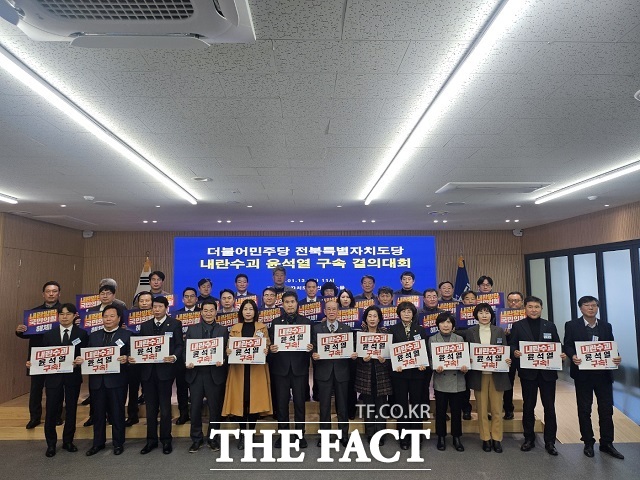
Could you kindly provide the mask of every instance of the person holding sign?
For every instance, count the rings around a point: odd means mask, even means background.
[[[423,385],[427,377],[427,366],[421,365],[417,367],[404,370],[401,365],[391,375],[395,403],[393,408],[403,413],[398,419],[397,428],[400,433],[400,448],[407,451],[410,447],[410,442],[408,438],[403,438],[402,430],[417,430],[422,429],[422,410],[418,409],[409,410],[409,405],[422,407],[423,401]],[[404,301],[397,306],[397,314],[401,321],[390,328],[390,332],[393,336],[393,344],[416,340],[427,340],[427,334],[417,321],[417,309],[413,303]]]
[[[600,436],[600,451],[619,459],[625,458],[613,445],[614,436],[613,409],[613,377],[611,369],[579,369],[583,361],[577,354],[576,341],[614,341],[611,324],[597,319],[599,304],[598,299],[592,296],[582,296],[577,303],[583,316],[565,323],[564,351],[571,360],[570,369],[570,375],[574,380],[581,440],[585,443],[584,454],[588,457],[594,457],[594,447],[595,442],[591,419],[591,414],[594,392],[597,398]],[[621,362],[621,356],[616,356],[611,360],[617,367]]]
[[[348,415],[348,404],[350,372],[351,364],[349,358],[323,359],[318,351],[325,346],[331,348],[329,343],[323,346],[318,344],[318,336],[322,334],[346,334],[351,338],[352,336],[351,329],[337,320],[338,314],[338,305],[336,301],[328,301],[325,305],[325,311],[326,321],[313,326],[312,336],[314,369],[315,377],[318,383],[320,409],[320,428],[331,429],[331,395],[333,390],[335,397],[335,404],[339,427],[342,432],[341,444],[346,447],[348,440],[348,430],[349,426]],[[353,352],[353,344],[351,340],[351,345],[346,346],[348,350]],[[358,356],[355,352],[350,355],[354,361]]]
[[[509,378],[512,388],[504,391],[503,398],[503,408],[505,413],[503,419],[506,420],[514,420],[514,412],[515,408],[513,402],[513,386],[515,381],[516,369],[515,362],[511,363],[509,371]],[[522,293],[518,291],[512,291],[507,294],[507,309],[523,309],[524,307],[523,301],[524,297]],[[510,336],[510,330],[505,332],[508,340]]]
[[[522,355],[519,344],[520,341],[537,342],[560,342],[556,327],[553,323],[541,318],[543,302],[539,297],[529,296],[524,299],[526,318],[513,324],[509,342],[512,358],[516,359],[519,377],[521,381],[523,400],[523,427],[525,440],[521,447],[521,451],[529,451],[535,447],[535,434],[534,430],[535,420],[535,408],[539,390],[544,410],[544,435],[545,448],[550,455],[557,456],[558,454],[555,444],[557,425],[555,410],[555,398],[557,371],[528,368],[521,368],[519,359]],[[562,352],[560,356],[563,361],[567,356]]]
[[[141,378],[146,402],[147,434],[147,442],[140,452],[142,454],[147,454],[158,447],[158,438],[162,442],[164,454],[170,454],[172,450],[171,421],[171,402],[172,388],[175,377],[175,363],[178,357],[182,355],[184,344],[181,323],[167,315],[168,301],[163,295],[154,297],[152,307],[154,318],[142,324],[140,330],[140,336],[154,336],[163,335],[165,339],[169,338],[169,355],[163,358],[163,363],[141,363]],[[160,411],[160,433],[158,437],[158,411]],[[135,364],[135,358],[130,358],[129,362]]]
[[[64,400],[65,406],[65,423],[63,433],[63,444],[62,448],[70,452],[77,452],[77,448],[73,443],[76,427],[76,414],[82,377],[78,362],[74,360],[75,367],[72,373],[64,373],[43,375],[46,392],[46,402],[44,431],[47,444],[46,457],[53,457],[56,453],[57,434],[56,429],[57,422]],[[80,348],[86,346],[88,339],[87,332],[73,324],[77,311],[75,305],[67,303],[57,307],[59,327],[46,332],[42,337],[43,346],[60,346],[71,345],[75,346],[74,359],[80,354]],[[32,367],[31,361],[27,361],[27,369]]]
[[[389,397],[393,394],[391,382],[391,373],[390,362],[381,355],[366,355],[357,359],[355,382],[356,391],[360,394],[360,399],[364,404],[365,433],[369,441],[375,433],[385,428],[386,420],[383,416],[382,411],[383,407],[388,404]],[[371,333],[388,334],[388,330],[380,327],[383,317],[380,307],[373,305],[364,310],[362,317],[362,332]],[[379,444],[384,445],[383,437]]]
[[[298,298],[295,291],[285,291],[282,295],[282,307],[284,311],[283,315],[273,320],[269,333],[271,341],[270,352],[274,354],[271,366],[271,380],[276,383],[277,402],[277,417],[280,429],[289,429],[289,407],[290,391],[293,395],[295,425],[297,430],[302,430],[304,436],[305,408],[305,391],[309,389],[308,378],[309,353],[313,348],[313,343],[308,343],[304,351],[299,350],[279,351],[279,346],[274,344],[274,338],[276,327],[283,325],[287,326],[306,325],[310,327],[311,323],[309,319],[298,314]],[[305,448],[309,445],[303,435],[299,443],[299,448]],[[281,438],[278,438],[274,444],[275,448],[281,448]]]
[[[272,414],[270,381],[268,364],[233,364],[229,366],[222,415],[227,416],[232,415],[240,424],[241,430],[254,430],[259,416]],[[267,327],[262,323],[257,321],[259,314],[256,302],[250,298],[242,302],[238,315],[238,322],[231,329],[228,337],[258,337],[266,340],[265,354],[268,353],[270,343]],[[244,435],[241,435],[237,446],[240,451],[244,449]],[[231,350],[227,348],[227,355],[232,354]]]
[[[451,434],[453,438],[453,444],[456,450],[462,452],[464,448],[460,438],[462,434],[462,403],[466,386],[465,375],[468,369],[466,365],[462,366],[459,370],[445,370],[442,364],[435,369],[433,376],[433,382],[436,404],[436,419],[437,449],[443,452],[446,448],[445,440],[447,433],[446,419],[448,406],[451,410]],[[435,320],[440,332],[428,338],[428,351],[431,360],[435,353],[432,347],[433,343],[441,343],[464,342],[463,338],[453,332],[455,325],[455,316],[449,312],[441,312]]]
[[[204,441],[202,426],[202,410],[204,397],[207,398],[209,414],[209,433],[212,428],[219,429],[227,371],[224,360],[213,363],[204,362],[197,365],[187,359],[190,352],[195,351],[192,340],[199,339],[218,339],[219,344],[216,350],[224,351],[228,338],[228,329],[216,323],[217,305],[215,301],[211,299],[203,300],[200,323],[189,326],[186,334],[185,363],[186,368],[185,379],[189,386],[191,393],[191,422],[190,435],[192,444],[188,451],[193,454],[203,445]],[[217,452],[220,448],[218,439],[211,439],[208,432],[207,437],[211,449]],[[206,348],[206,354],[211,354],[211,347],[201,346]],[[203,349],[199,349],[195,352],[202,353]],[[199,360],[205,360],[200,356]]]
[[[89,375],[89,385],[93,411],[93,446],[86,452],[86,456],[92,456],[105,448],[106,440],[106,422],[107,410],[112,426],[112,438],[114,455],[120,455],[124,452],[125,432],[125,404],[127,396],[128,384],[127,370],[123,365],[127,363],[129,351],[131,332],[125,329],[119,328],[122,315],[121,310],[114,305],[107,305],[102,311],[104,329],[93,332],[89,337],[88,347],[118,347],[113,351],[118,352],[116,361],[121,363],[119,373],[98,373]],[[82,355],[75,359],[81,364],[85,361]]]
[[[478,371],[474,369],[467,373],[467,383],[474,392],[477,407],[479,435],[483,443],[482,447],[485,452],[489,452],[493,449],[496,453],[502,453],[503,425],[502,410],[503,392],[512,388],[507,372]],[[480,303],[475,308],[473,314],[479,325],[471,326],[466,332],[466,340],[470,343],[486,345],[495,345],[506,346],[507,340],[504,330],[495,325],[495,312],[488,303]],[[512,360],[510,358],[505,361],[510,365]],[[492,416],[489,422],[489,412]]]

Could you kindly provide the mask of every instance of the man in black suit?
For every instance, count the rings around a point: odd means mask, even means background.
[[[53,457],[56,453],[57,434],[56,429],[57,421],[64,400],[66,406],[65,411],[65,423],[63,433],[63,444],[62,448],[70,452],[77,452],[77,448],[73,443],[76,427],[76,413],[82,378],[79,363],[74,361],[75,366],[72,373],[65,373],[45,375],[46,400],[46,407],[44,431],[47,444],[46,457]],[[58,320],[59,324],[42,336],[42,346],[74,346],[74,360],[80,353],[80,348],[87,346],[88,336],[86,332],[74,324],[77,311],[74,305],[69,303],[58,306]],[[30,368],[31,364],[29,360],[26,367]]]
[[[614,341],[611,324],[597,319],[599,303],[596,297],[590,296],[582,296],[577,303],[583,316],[565,323],[564,351],[571,360],[570,369],[570,375],[574,380],[581,439],[584,443],[584,454],[588,457],[594,457],[594,447],[595,442],[591,419],[591,414],[594,392],[597,398],[600,435],[600,451],[607,453],[615,458],[624,459],[623,455],[613,446],[614,433],[613,412],[613,376],[611,370],[580,370],[579,366],[582,360],[576,355],[576,341]],[[620,356],[613,358],[614,364],[618,365],[622,362]]]
[[[321,360],[318,351],[318,334],[341,333],[350,333],[351,329],[337,320],[338,312],[338,303],[332,299],[325,304],[325,312],[326,320],[319,324],[314,325],[312,334],[314,369],[314,379],[318,384],[320,408],[320,427],[324,429],[331,429],[331,395],[333,389],[335,396],[335,403],[338,420],[338,425],[342,432],[341,444],[347,446],[349,425],[348,414],[348,390],[350,375],[350,359]],[[357,354],[353,353],[352,358],[357,358]],[[320,446],[320,439],[317,444]]]
[[[86,456],[92,456],[105,448],[106,438],[106,417],[108,409],[112,426],[112,440],[115,455],[119,455],[124,451],[125,431],[125,407],[128,385],[128,378],[126,365],[130,347],[131,332],[119,327],[122,317],[122,313],[118,306],[108,305],[102,310],[103,328],[92,333],[89,338],[89,347],[100,347],[119,346],[120,350],[117,360],[120,364],[120,373],[102,374],[95,374],[89,375],[89,385],[92,404],[94,410],[93,427],[94,434],[92,447],[86,452]]]
[[[179,417],[176,421],[176,425],[180,425],[184,424],[190,420],[189,413],[189,386],[185,378],[185,365],[182,357],[176,362],[176,391],[179,410]],[[186,287],[183,291],[183,307],[173,312],[174,316],[184,313],[201,311],[197,304],[198,298],[198,294],[195,288],[191,287]]]
[[[194,453],[203,445],[202,416],[203,398],[207,398],[209,413],[209,429],[207,436],[210,448],[214,451],[220,451],[219,439],[210,439],[210,432],[212,428],[219,429],[227,374],[227,367],[224,361],[213,365],[196,366],[192,363],[187,364],[185,378],[189,385],[191,393],[191,424],[190,435],[192,442],[189,452]],[[199,324],[189,326],[186,335],[186,339],[198,339],[221,338],[219,348],[224,352],[228,339],[228,328],[220,326],[216,321],[217,305],[215,301],[209,299],[202,302],[201,319]]]
[[[30,380],[29,407],[30,419],[26,426],[26,429],[33,429],[41,423],[42,411],[42,393],[45,386],[45,379],[46,375],[31,375]],[[31,309],[35,310],[57,309],[61,305],[59,299],[61,288],[58,282],[54,281],[48,281],[43,285],[42,294],[44,300],[43,304],[36,306]],[[43,340],[44,334],[24,335],[27,328],[23,323],[16,327],[15,334],[20,338],[29,340],[29,359],[30,357],[32,348],[44,346]],[[57,425],[62,425],[61,414],[60,410],[57,421]],[[62,402],[59,407],[62,408]]]
[[[272,380],[275,384],[277,399],[277,417],[280,429],[290,429],[289,418],[289,406],[290,390],[293,395],[295,427],[303,432],[303,436],[299,444],[300,448],[306,448],[308,444],[304,437],[305,425],[305,393],[309,388],[308,378],[309,372],[309,353],[313,348],[313,344],[309,343],[305,351],[279,351],[278,345],[274,345],[274,334],[276,325],[310,325],[311,323],[309,319],[298,314],[298,298],[295,291],[285,291],[282,296],[282,307],[285,313],[274,320],[269,331],[271,341],[270,352],[274,353],[270,371]],[[281,444],[280,436],[274,444],[275,448],[280,448]]]
[[[513,402],[513,388],[510,389],[505,390],[503,394],[503,408],[505,413],[503,419],[506,420],[514,420],[514,412],[515,408]],[[506,302],[509,309],[520,309],[524,307],[523,301],[524,297],[522,293],[518,291],[514,291],[507,294]],[[509,368],[508,376],[512,387],[513,387],[515,381],[516,369],[515,362],[512,362]],[[508,341],[510,337],[510,331],[506,332],[507,340]]]
[[[154,298],[152,307],[154,318],[142,324],[140,328],[140,336],[164,335],[169,338],[169,356],[163,358],[163,363],[141,364],[141,376],[147,409],[146,413],[147,423],[147,442],[140,453],[146,454],[158,447],[158,439],[163,443],[163,453],[168,454],[172,453],[171,418],[171,403],[172,387],[175,376],[175,363],[182,354],[184,344],[182,333],[181,323],[167,315],[168,301],[163,295]],[[158,411],[160,411],[160,433],[158,437]],[[130,358],[130,363],[136,363]]]
[[[518,376],[521,380],[523,403],[523,427],[525,440],[521,447],[521,451],[529,451],[535,447],[535,415],[534,411],[537,401],[538,389],[544,409],[544,434],[545,448],[550,455],[558,455],[555,445],[557,426],[555,410],[555,401],[556,381],[558,376],[556,371],[521,368],[519,360],[522,354],[519,345],[519,341],[538,342],[560,342],[556,327],[553,323],[541,318],[543,302],[539,297],[529,296],[524,299],[526,318],[513,324],[509,342],[513,358],[517,363]],[[561,353],[561,359],[565,359],[566,355]]]

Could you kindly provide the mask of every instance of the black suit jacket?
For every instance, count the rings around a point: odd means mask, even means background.
[[[565,324],[564,351],[570,360],[570,376],[575,380],[584,380],[593,374],[607,376],[612,383],[613,381],[612,370],[581,370],[573,363],[572,358],[576,353],[575,341],[591,341],[593,334],[590,328],[585,326],[583,317],[571,320]],[[611,324],[598,319],[599,341],[614,341]]]
[[[72,373],[50,374],[45,376],[45,388],[56,388],[63,385],[74,386],[80,385],[82,381],[81,366],[75,366]],[[75,358],[80,355],[80,348],[87,346],[88,339],[88,335],[86,331],[75,325],[73,325],[70,330],[69,335],[70,343],[79,338],[80,342],[75,347],[73,357]],[[59,325],[55,323],[53,329],[43,334],[43,346],[61,346],[62,344]]]
[[[348,381],[350,376],[350,359],[342,359],[328,360],[314,360],[314,374],[317,379],[321,381],[328,381],[331,377],[331,373],[334,372],[337,381],[341,382]],[[328,327],[327,321],[322,322],[313,326],[312,333],[313,352],[317,353],[318,347],[317,334],[327,334],[331,333]],[[351,333],[351,328],[345,324],[338,322],[338,327],[335,333]],[[355,339],[355,332],[353,334]]]
[[[130,340],[132,333],[124,328],[117,328],[113,334],[111,341],[107,344],[104,343],[105,335],[104,330],[99,330],[92,333],[89,337],[89,347],[116,346],[119,339],[124,343],[120,349],[120,354],[117,356],[125,355],[129,356],[130,350]],[[90,389],[95,389],[100,388],[103,384],[107,388],[114,388],[128,386],[128,368],[127,364],[120,364],[120,373],[106,374],[99,374],[89,375],[89,385]]]
[[[304,375],[308,374],[310,352],[290,352],[278,351],[277,353],[270,355],[271,359],[270,370],[271,374],[282,376],[288,375],[290,368],[294,375]],[[273,320],[271,328],[268,330],[272,345],[274,342],[274,337],[275,325],[288,325],[288,316],[285,314]],[[297,314],[294,317],[293,325],[311,325],[311,321],[307,318]]]
[[[389,328],[389,333],[393,334],[392,343],[399,343],[414,340],[424,340],[426,345],[428,337],[424,328],[419,325],[416,321],[412,322],[410,330],[410,338],[407,339],[404,326],[402,322],[398,321],[399,322]],[[425,371],[420,371],[417,367],[399,372],[392,371],[392,376],[400,376],[406,379],[421,379],[426,375]]]
[[[191,369],[187,368],[185,372],[185,380],[190,384],[195,380],[198,370],[207,370],[210,374],[212,379],[215,384],[222,384],[226,382],[227,372],[227,364],[225,363],[219,367],[214,365],[208,366],[199,366]],[[228,343],[229,329],[214,322],[212,337],[220,337],[223,339],[222,346],[224,352]],[[198,324],[189,326],[186,335],[186,339],[200,339],[205,338],[202,321]],[[186,341],[182,361],[186,363]],[[225,358],[227,354],[223,354]]]
[[[511,351],[512,360],[516,362],[519,377],[528,380],[533,380],[537,378],[538,374],[541,374],[542,378],[547,381],[552,381],[557,379],[558,375],[556,371],[531,369],[521,368],[519,359],[515,358],[514,354],[515,350],[520,350],[519,341],[538,342],[560,342],[556,327],[553,323],[541,318],[541,323],[540,334],[538,338],[534,338],[533,334],[526,318],[513,324],[509,340],[509,344]],[[545,338],[545,333],[551,334],[551,338]]]
[[[154,331],[155,325],[155,319],[149,320],[140,325],[140,336],[166,335],[167,333],[171,333],[169,345],[169,355],[175,355],[178,360],[182,358],[184,343],[181,322],[167,316],[161,327],[160,333],[156,334]],[[176,373],[175,363],[158,363],[156,364],[141,364],[141,380],[148,381],[151,377],[155,367],[159,380],[174,380]]]

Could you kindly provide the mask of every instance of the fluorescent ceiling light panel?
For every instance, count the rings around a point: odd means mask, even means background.
[[[18,199],[14,197],[5,194],[1,194],[0,192],[0,201],[5,202],[11,204],[16,204],[18,203]]]
[[[364,196],[365,205],[368,205],[381,194],[411,157],[415,149],[423,140],[426,133],[439,119],[447,110],[450,102],[455,100],[464,89],[464,85],[477,68],[488,56],[497,42],[510,30],[519,19],[523,17],[531,3],[531,0],[505,0],[493,15],[488,24],[470,48],[466,56],[461,60],[456,68],[444,83],[432,101],[427,106],[422,116],[392,157],[388,161],[387,166],[380,169],[380,174]]]
[[[27,87],[39,95],[74,121],[146,173],[150,173],[158,181],[173,192],[193,205],[197,204],[196,198],[171,178],[152,162],[140,154],[118,137],[82,110],[71,101],[25,65],[4,48],[0,46],[0,66]]]
[[[627,165],[578,182],[551,193],[536,197],[535,204],[541,204],[549,201],[554,200],[573,193],[593,186],[640,170],[640,160]]]

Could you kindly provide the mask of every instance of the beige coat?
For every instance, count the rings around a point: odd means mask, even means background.
[[[222,416],[232,415],[243,417],[244,382],[244,368],[250,368],[250,400],[249,413],[255,414],[268,415],[272,414],[272,408],[270,378],[268,365],[242,365],[234,364],[229,366]],[[268,329],[262,322],[256,322],[254,336],[259,336],[257,332],[262,332],[263,338],[267,339],[267,348],[270,344]],[[238,323],[231,328],[229,335],[231,337],[240,337],[242,330],[242,323]]]

